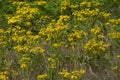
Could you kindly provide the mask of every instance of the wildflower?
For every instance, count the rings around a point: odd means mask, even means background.
[[[0,29],[0,34],[4,32],[4,30],[2,29]]]
[[[77,9],[78,7],[78,5],[70,5],[69,7],[73,9]]]
[[[8,80],[8,76],[6,75],[8,75],[8,71],[2,71],[4,72],[0,72],[0,80]]]
[[[112,70],[117,70],[118,68],[118,66],[114,66],[113,65]]]
[[[61,12],[65,11],[65,9],[66,11],[68,6],[69,8],[70,3],[71,2],[67,1],[63,0],[61,3]]]
[[[36,53],[41,54],[45,52],[45,50],[41,47],[33,47],[30,51],[31,53],[35,53],[36,55]]]
[[[25,34],[30,35],[33,33],[31,31],[26,31],[28,32]]]
[[[85,44],[84,49],[89,52],[92,52],[94,54],[99,54],[101,52],[105,52],[109,46],[109,44],[106,44],[102,41],[96,41],[94,38],[90,40]]]
[[[39,6],[44,5],[48,2],[44,1],[34,1],[35,6],[36,5],[41,5]]]
[[[85,74],[85,70],[81,69],[83,70],[80,70],[80,74]]]
[[[71,77],[72,80],[76,80],[77,78],[77,76],[73,75]]]
[[[87,35],[85,34],[87,33],[82,30],[78,31],[80,30],[74,30],[74,32],[69,34],[68,36],[68,40],[71,41],[73,41],[75,39],[80,39],[84,36]]]
[[[52,58],[48,58],[48,61],[54,61],[56,60]]]
[[[20,67],[23,69],[27,68],[27,65],[24,63],[22,63]]]
[[[40,74],[42,75],[38,75],[37,78],[38,79],[43,80],[49,76],[46,74]]]
[[[120,60],[120,54],[116,56],[118,57],[116,58],[119,58]]]
[[[21,48],[23,47],[19,45],[17,46],[16,46],[13,48],[19,52],[20,52],[24,49]]]
[[[15,50],[19,52],[23,52],[21,51],[26,52],[29,50],[29,46],[25,45],[21,46],[22,45],[18,45],[14,47],[14,51]]]
[[[56,63],[57,59],[49,58],[48,57],[49,64],[49,68],[53,68],[52,69],[56,68]]]
[[[63,75],[65,77],[70,77],[70,73],[66,70],[62,70],[64,71],[57,73]]]
[[[102,5],[98,2],[94,2],[93,6],[94,5],[95,6],[99,6]]]
[[[6,75],[2,74],[0,76],[0,80],[8,80],[8,77]]]
[[[102,14],[105,19],[110,17],[111,14],[110,13],[106,13],[102,12]]]
[[[80,3],[80,6],[84,6],[91,7],[91,2],[84,1]]]
[[[85,72],[85,70],[82,70],[78,71],[80,70],[75,70],[71,72],[66,71],[68,70],[64,70],[60,72],[58,72],[58,74],[63,75],[64,78],[67,78],[71,80],[76,80],[80,78]]]
[[[14,16],[8,19],[8,24],[19,23],[21,23],[23,19],[22,20],[21,15],[16,15],[18,16]]]
[[[101,31],[100,27],[96,26],[98,27],[95,27],[91,29],[91,33],[93,33],[95,35],[99,34]]]
[[[50,63],[50,64],[49,68],[54,69],[56,68],[56,63]]]
[[[30,61],[30,59],[29,55],[25,54],[23,54],[21,59],[20,60],[20,66],[22,69],[26,69],[27,68]]]
[[[111,32],[107,34],[109,35],[108,36],[113,39],[119,39],[120,37],[120,32]]]

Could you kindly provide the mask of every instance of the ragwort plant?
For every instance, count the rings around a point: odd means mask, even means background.
[[[120,19],[115,17],[115,12],[113,15],[114,7],[110,12],[111,5],[115,6],[116,8],[117,11],[119,5],[116,6],[114,5],[119,1],[115,0],[108,1],[110,4],[107,4],[107,1],[91,0],[61,0],[46,0],[34,1],[30,0],[16,1],[11,0],[4,2],[5,1],[0,1],[2,11],[0,15],[0,29],[0,79],[3,80],[61,80],[89,80],[97,79],[98,80],[110,78],[112,80],[119,80],[120,73],[119,68],[120,66],[119,61],[120,41],[120,28],[119,30],[120,23]],[[105,4],[110,5],[110,8],[105,6]],[[11,7],[7,9],[2,6]]]

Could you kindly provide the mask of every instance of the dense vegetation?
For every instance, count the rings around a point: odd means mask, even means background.
[[[120,0],[0,0],[0,80],[120,80]]]

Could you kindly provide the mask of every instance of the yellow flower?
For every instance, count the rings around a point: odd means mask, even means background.
[[[23,19],[22,20],[21,15],[16,15],[18,16],[14,16],[8,19],[8,24],[19,23],[21,23]]]
[[[20,67],[23,69],[27,68],[27,64],[23,63],[22,63]]]
[[[80,69],[80,74],[85,74],[86,71],[82,69],[81,71]]]
[[[96,6],[100,6],[101,4],[98,2],[96,2],[92,5]]]
[[[0,74],[0,80],[8,80],[8,77],[6,75],[2,74]]]
[[[91,2],[84,1],[80,3],[80,6],[84,6],[91,7]]]
[[[120,32],[110,32],[112,33],[108,33],[108,36],[113,39],[120,39]]]
[[[37,78],[38,79],[43,80],[49,76],[46,74],[40,74],[42,75],[38,75]]]
[[[49,68],[53,69],[56,68],[56,64],[55,63],[51,63],[49,67]]]
[[[112,70],[117,70],[118,68],[118,66],[114,66],[113,65]]]
[[[90,40],[84,45],[84,49],[89,52],[91,52],[96,55],[97,54],[102,53],[100,52],[104,52],[108,49],[109,45],[110,44],[107,44],[102,41],[96,41],[94,38]]]
[[[58,72],[58,74],[63,75],[64,78],[69,78],[71,80],[76,80],[80,78],[85,72],[85,70],[81,69],[83,70],[78,71],[80,70],[75,70],[71,72],[69,72],[66,70],[64,70],[60,72]]]
[[[70,42],[73,41],[73,37],[68,37],[68,39]]]
[[[31,35],[33,33],[31,31],[27,31],[26,33],[27,35]]]
[[[116,58],[119,58],[120,60],[120,54],[116,56],[118,57]]]
[[[65,44],[65,43],[61,41],[62,42],[51,44],[55,47],[59,47]]]
[[[70,2],[69,1],[63,0],[61,3],[61,12],[64,12],[67,8],[68,6],[69,8]]]
[[[80,30],[74,30],[74,32],[69,34],[68,36],[68,40],[71,41],[78,39],[80,39],[86,35],[86,34],[87,33],[82,30],[78,31]]]
[[[23,52],[21,51],[26,52],[29,50],[29,46],[25,45],[20,46],[22,45],[18,45],[14,47],[14,51],[15,50],[19,52]]]
[[[0,29],[0,34],[4,32],[4,30],[2,29]]]
[[[30,26],[31,24],[32,23],[27,21],[26,24],[26,26]]]
[[[93,33],[94,35],[98,35],[101,31],[100,27],[97,26],[95,27],[90,30],[92,34]]]
[[[107,13],[103,12],[102,14],[104,18],[109,18],[111,14],[109,13]]]
[[[36,53],[41,54],[42,54],[46,51],[41,47],[34,47],[29,51],[32,53],[38,54]]]
[[[61,46],[59,44],[55,43],[54,42],[53,46],[56,47]]]
[[[70,73],[68,72],[62,73],[65,75],[63,75],[66,79],[66,77],[70,77]]]
[[[48,2],[44,1],[34,1],[35,6],[36,5],[41,5],[39,6],[44,5]]]
[[[20,66],[22,69],[26,69],[28,66],[31,58],[30,58],[28,54],[23,54],[21,59],[20,60]]]
[[[72,75],[71,78],[72,80],[76,80],[78,77],[74,75]]]
[[[56,59],[50,58],[48,58],[48,61],[54,61]]]
[[[19,52],[20,52],[24,49],[21,48],[23,47],[19,45],[17,46],[16,46],[13,48]]]
[[[78,7],[78,5],[70,5],[69,7],[73,9],[77,9]]]
[[[100,39],[104,39],[105,37],[105,36],[100,34],[101,35],[96,36]]]
[[[37,40],[41,37],[38,35],[37,35],[33,36],[34,41],[35,40]]]

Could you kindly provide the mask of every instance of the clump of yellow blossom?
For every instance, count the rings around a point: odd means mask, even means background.
[[[109,45],[110,44],[105,43],[102,41],[96,41],[96,39],[92,38],[94,39],[89,40],[84,46],[84,48],[87,52],[91,53],[90,52],[93,54],[97,55],[101,53],[102,52],[104,52],[108,49]]]
[[[118,57],[116,58],[119,58],[120,60],[120,54],[116,56]]]
[[[92,2],[86,1],[84,1],[80,3],[80,6],[84,6],[89,8],[95,6],[96,7],[101,5],[100,2],[95,1],[97,2],[94,2],[90,1]]]
[[[112,32],[108,33],[108,36],[113,39],[120,39],[120,32]]]
[[[41,6],[46,4],[48,2],[44,1],[34,1],[34,4],[37,5]]]
[[[118,66],[114,66],[113,65],[112,70],[116,71],[118,68]]]
[[[70,43],[70,45],[76,45],[77,43],[77,41],[79,41],[88,34],[84,31],[82,30],[73,30],[73,32],[68,34],[67,37],[68,35],[68,40]]]
[[[42,54],[46,51],[41,47],[36,46],[38,47],[33,47],[30,51],[31,53],[38,54]]]
[[[15,24],[13,23],[21,24],[21,23],[26,21],[25,25],[30,26],[30,22],[27,20],[30,20],[34,18],[34,15],[38,14],[38,10],[39,12],[38,8],[33,8],[26,2],[21,2],[23,1],[19,2],[15,1],[14,3],[13,1],[13,5],[17,5],[17,11],[16,9],[15,15],[8,17],[8,24]]]
[[[68,6],[69,8],[70,2],[66,0],[63,0],[61,3],[61,13],[63,13],[66,9],[67,11]]]
[[[30,47],[26,45],[18,45],[14,47],[14,51],[15,50],[18,52],[25,52],[29,51],[29,49]]]
[[[120,23],[120,19],[110,19],[104,24],[107,26],[112,26],[112,28],[113,28],[117,27]]]
[[[95,27],[90,30],[92,34],[96,35],[100,34],[101,30],[100,27],[97,26]]]
[[[52,46],[57,47],[59,47],[65,44],[65,42],[60,42],[58,43],[53,43]]]
[[[52,58],[48,58],[49,66],[49,68],[53,69],[56,68],[56,63],[57,59]]]
[[[82,70],[75,70],[71,72],[69,72],[66,70],[64,70],[58,73],[58,74],[63,75],[64,78],[67,78],[71,80],[76,80],[80,79],[83,74],[85,74],[85,70],[81,69]]]
[[[44,80],[49,76],[46,74],[40,74],[42,75],[38,75],[37,78],[39,80]]]
[[[4,72],[0,72],[0,80],[8,80],[8,74],[10,74],[6,71],[2,71]]]
[[[91,7],[91,3],[92,2],[84,1],[80,3],[80,7],[81,6]]]
[[[26,69],[27,68],[30,61],[30,58],[27,54],[23,54],[22,58],[20,60],[20,68],[22,69]]]

